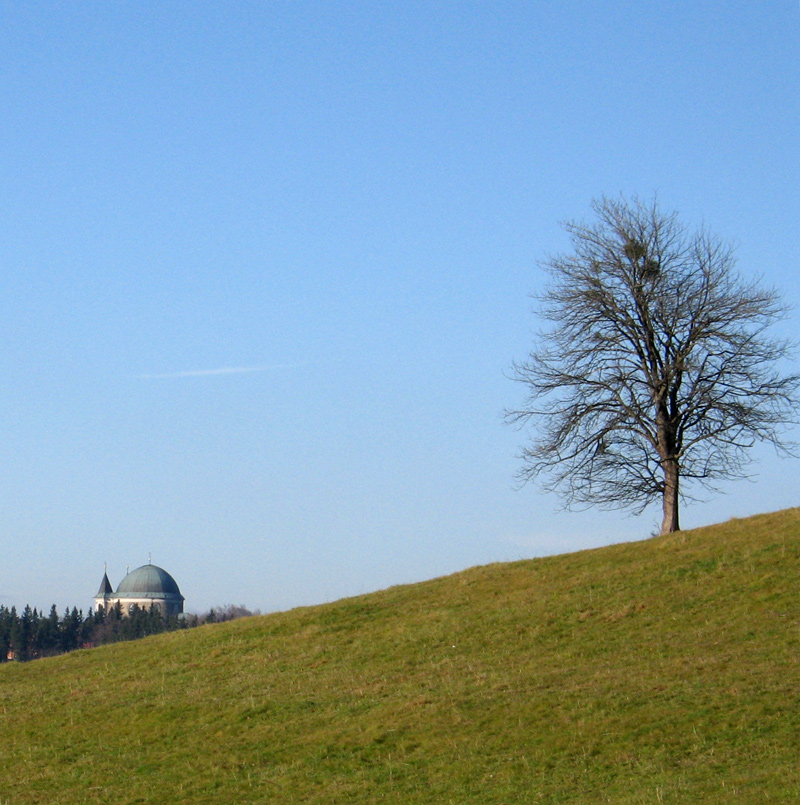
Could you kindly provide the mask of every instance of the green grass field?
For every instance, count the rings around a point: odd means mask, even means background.
[[[474,568],[448,577],[320,606],[189,630],[29,663],[0,665],[0,803],[482,803],[749,803],[800,802],[800,508],[638,542],[554,557]]]

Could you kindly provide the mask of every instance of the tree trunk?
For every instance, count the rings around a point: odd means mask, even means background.
[[[661,530],[662,535],[680,530],[679,519],[679,467],[678,462],[674,457],[663,461],[664,474],[663,515]]]

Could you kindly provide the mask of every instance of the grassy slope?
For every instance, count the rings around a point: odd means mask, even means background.
[[[800,601],[800,508],[657,539],[556,557],[476,568],[453,576],[311,608],[217,625],[20,665],[0,665],[0,803],[376,803],[614,803],[785,802],[800,800],[800,714],[795,702],[800,685]]]

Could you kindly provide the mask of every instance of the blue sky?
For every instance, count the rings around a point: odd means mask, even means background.
[[[735,244],[742,273],[759,274],[798,304],[800,6],[795,2],[402,2],[138,2],[15,2],[0,7],[0,299],[1,543],[0,603],[89,607],[107,561],[112,583],[151,558],[176,576],[192,612],[231,602],[269,611],[330,600],[485,564],[649,536],[659,513],[562,513],[557,498],[515,484],[520,433],[502,424],[502,412],[523,397],[508,375],[512,361],[526,357],[536,326],[530,297],[544,282],[536,261],[568,245],[559,221],[586,217],[596,195],[658,195],[663,207]],[[760,450],[756,478],[682,512],[685,527],[796,505],[797,462]]]

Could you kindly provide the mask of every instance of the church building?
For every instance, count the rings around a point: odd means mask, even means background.
[[[128,573],[114,592],[106,571],[94,600],[96,609],[102,606],[107,612],[119,602],[124,613],[128,614],[134,604],[143,609],[148,610],[154,605],[158,606],[165,618],[184,613],[184,599],[177,584],[172,576],[161,568],[152,564],[147,564]]]

